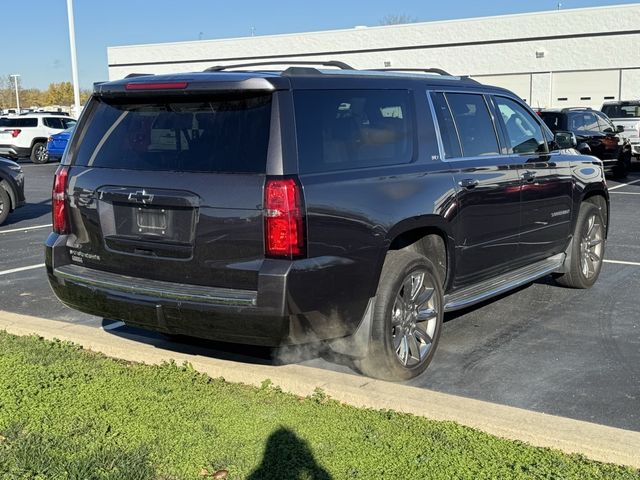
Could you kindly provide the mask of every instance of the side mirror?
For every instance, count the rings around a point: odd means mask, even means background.
[[[566,131],[557,131],[554,136],[554,140],[559,149],[568,149],[577,147],[577,139],[574,133]]]
[[[619,133],[623,133],[625,129],[624,126],[620,125],[617,125],[616,128],[616,132]]]

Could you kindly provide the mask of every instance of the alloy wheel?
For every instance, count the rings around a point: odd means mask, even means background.
[[[438,316],[435,287],[430,282],[430,278],[423,269],[411,273],[404,280],[395,300],[392,311],[391,332],[394,350],[400,363],[405,367],[413,367],[425,361],[432,347]]]
[[[604,241],[604,228],[600,219],[596,214],[591,214],[585,223],[584,231],[580,245],[580,264],[582,273],[586,279],[592,279],[597,273],[602,260]]]

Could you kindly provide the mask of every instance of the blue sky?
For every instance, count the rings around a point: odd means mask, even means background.
[[[350,1],[346,0],[296,1],[281,0],[268,2],[251,0],[240,1],[216,0],[74,0],[80,85],[88,89],[93,82],[107,79],[107,63],[106,50],[108,46],[190,40],[248,36],[254,26],[256,35],[261,35],[346,28],[361,25],[376,26],[386,14],[405,14],[422,21],[438,20],[550,10],[557,8],[557,0],[488,0],[457,0],[441,2],[427,2],[423,0],[382,0]],[[20,73],[23,88],[33,87],[44,88],[51,82],[67,81],[71,79],[66,0],[0,0],[3,21],[0,31],[3,46],[0,50],[0,75]],[[633,3],[613,0],[564,0],[561,8],[572,8]]]

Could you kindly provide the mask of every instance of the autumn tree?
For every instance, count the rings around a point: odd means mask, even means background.
[[[48,88],[46,94],[46,100],[49,105],[71,105],[74,101],[74,94],[71,82],[62,82],[58,83],[51,83]]]

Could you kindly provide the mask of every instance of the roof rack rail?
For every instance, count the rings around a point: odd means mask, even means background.
[[[204,72],[215,72],[222,71],[233,68],[249,67],[271,65],[316,65],[332,67],[336,67],[343,70],[355,70],[352,66],[340,61],[309,61],[287,60],[276,60],[278,61],[255,62],[232,65],[219,65],[210,67],[204,70]]]
[[[412,72],[433,73],[445,76],[454,76],[447,71],[437,68],[378,68],[374,69],[368,69],[374,71],[385,71]]]

